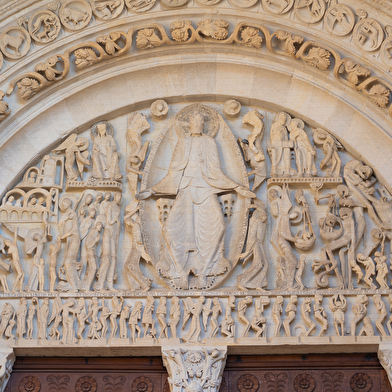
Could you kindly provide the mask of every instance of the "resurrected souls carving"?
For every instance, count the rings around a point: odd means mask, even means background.
[[[5,194],[0,205],[0,284],[6,301],[1,311],[0,337],[10,345],[16,340],[37,340],[42,344],[92,344],[94,340],[121,339],[122,343],[151,345],[171,340],[195,343],[219,337],[228,341],[266,341],[271,338],[319,335],[354,336],[361,338],[392,335],[391,302],[388,260],[391,252],[392,197],[387,187],[379,183],[370,166],[351,157],[337,138],[322,128],[310,129],[304,121],[283,111],[276,113],[245,107],[233,99],[223,104],[172,104],[160,100],[151,104],[150,111],[131,113],[120,121],[100,122],[82,134],[71,133],[37,164],[26,170],[18,185]],[[166,353],[168,364],[183,366],[185,352],[170,350]],[[204,388],[205,383],[183,374],[180,388]],[[208,361],[220,358],[220,350],[213,349],[196,354]],[[373,326],[370,315],[379,315]]]

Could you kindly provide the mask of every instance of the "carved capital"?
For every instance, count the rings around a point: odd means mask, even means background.
[[[14,352],[12,348],[0,348],[0,392],[3,392],[5,388],[7,385],[16,358]]]
[[[385,370],[387,374],[391,387],[392,385],[392,344],[388,343],[389,344],[381,344],[379,345],[378,354],[378,358],[381,364]]]
[[[163,346],[162,351],[163,363],[167,369],[169,376],[168,380],[170,386],[171,392],[201,392],[205,389],[211,392],[217,392],[220,387],[223,371],[226,363],[227,353],[227,346]]]

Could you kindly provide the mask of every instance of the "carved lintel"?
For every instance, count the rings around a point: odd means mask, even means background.
[[[182,346],[162,346],[162,351],[163,363],[167,370],[169,375],[168,379],[171,392],[201,392],[205,390],[211,392],[216,392],[219,390],[226,361],[227,355],[227,346]]]
[[[15,356],[14,352],[12,348],[0,348],[0,392],[3,392],[6,387],[12,371],[13,366],[15,362]]]

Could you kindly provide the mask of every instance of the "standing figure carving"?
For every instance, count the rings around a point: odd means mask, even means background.
[[[282,188],[277,186],[271,187],[268,192],[271,203],[271,214],[276,219],[270,239],[271,243],[278,254],[278,260],[281,264],[281,272],[278,277],[277,284],[278,288],[285,289],[293,289],[295,276],[297,268],[300,269],[296,256],[292,248],[291,243],[301,250],[306,250],[313,246],[315,238],[310,225],[309,218],[304,217],[304,230],[295,236],[291,234],[290,221],[294,221],[298,222],[302,220],[303,213],[299,208],[292,205],[289,194],[288,186],[287,185]]]
[[[148,291],[152,284],[152,280],[144,276],[139,266],[141,258],[148,262],[151,262],[151,258],[146,252],[142,236],[141,225],[139,214],[140,205],[138,201],[136,200],[127,206],[124,221],[126,225],[130,230],[132,235],[132,246],[124,267],[124,272],[127,277],[129,285],[132,291],[141,289],[144,291]]]
[[[295,319],[296,315],[297,307],[297,303],[298,299],[296,295],[292,295],[290,298],[288,305],[287,305],[285,310],[286,314],[286,317],[283,323],[283,326],[287,337],[290,337],[291,335],[290,325],[293,320]]]
[[[274,333],[274,337],[278,337],[282,326],[282,321],[281,317],[283,310],[283,306],[284,300],[283,296],[277,296],[276,300],[274,303],[272,310],[272,318],[274,322],[275,326]]]
[[[324,307],[320,306],[323,300],[323,296],[319,294],[315,296],[315,300],[314,307],[313,306],[316,321],[317,321],[321,324],[322,328],[319,334],[319,336],[323,336],[327,331],[328,327],[327,313],[324,308]]]
[[[131,149],[129,153],[130,158],[127,165],[128,179],[133,194],[137,194],[138,177],[144,173],[140,169],[145,159],[150,142],[142,143],[141,137],[142,133],[150,129],[150,126],[144,114],[139,113],[135,113],[128,116],[128,122],[127,139],[130,145]]]
[[[232,316],[232,312],[235,308],[236,307],[235,303],[236,299],[234,295],[230,295],[228,299],[228,303],[225,310],[225,317],[222,323],[221,329],[221,333],[222,335],[227,337],[228,338],[234,338],[235,336],[235,322],[233,317]]]
[[[291,168],[291,150],[293,147],[293,141],[289,140],[287,128],[292,118],[285,112],[278,112],[275,116],[270,132],[270,136],[268,152],[271,160],[271,177],[288,176],[292,176],[298,173],[295,170]]]
[[[251,135],[248,135],[247,139],[238,139],[240,145],[244,154],[245,161],[249,162],[249,164],[252,170],[248,173],[248,177],[254,175],[254,180],[252,188],[253,192],[262,184],[266,177],[266,167],[265,158],[262,147],[262,141],[264,134],[264,129],[263,116],[255,109],[247,113],[243,118],[242,123],[251,125],[253,128]]]
[[[92,179],[103,181],[107,180],[112,181],[121,181],[123,176],[121,174],[119,167],[119,163],[120,155],[117,151],[117,146],[113,136],[114,131],[112,125],[107,122],[103,122],[94,126],[91,130],[91,136],[93,140],[92,159]]]
[[[108,290],[113,289],[113,284],[117,279],[116,269],[117,259],[117,251],[118,241],[121,225],[120,219],[121,211],[121,201],[122,197],[121,193],[116,192],[113,201],[109,203],[106,213],[106,220],[102,240],[102,251],[101,264],[98,273],[98,280],[93,287],[97,291],[103,290],[105,285]]]
[[[294,118],[291,122],[288,128],[290,135],[290,140],[294,142],[295,160],[296,160],[297,172],[298,176],[302,176],[304,175],[312,177],[317,175],[317,169],[315,165],[316,148],[312,145],[310,141],[308,136],[304,130],[304,122],[298,118]]]
[[[181,308],[180,301],[178,297],[174,296],[173,298],[172,296],[172,301],[170,309],[170,323],[171,337],[173,338],[177,338],[177,326],[180,321],[181,317]]]
[[[253,199],[253,203],[248,208],[255,208],[249,222],[248,235],[245,253],[240,256],[244,264],[253,256],[252,263],[248,269],[237,277],[237,281],[238,287],[242,290],[252,289],[263,290],[268,286],[267,274],[268,276],[268,259],[264,247],[264,241],[267,225],[267,215],[265,203],[258,199]]]
[[[329,306],[332,311],[334,316],[333,318],[335,331],[337,336],[345,336],[345,313],[348,306],[347,301],[343,294],[336,294],[329,300]]]
[[[199,342],[201,333],[200,316],[202,316],[202,323],[205,331],[207,330],[207,326],[208,316],[210,313],[211,299],[208,300],[206,305],[205,303],[206,301],[204,296],[200,296],[199,299],[195,302],[189,297],[184,300],[183,301],[185,312],[182,328],[183,330],[189,318],[191,318],[191,323],[189,331],[181,338],[185,342],[194,343]]]
[[[351,335],[355,337],[356,331],[356,327],[359,322],[366,316],[367,312],[367,306],[369,302],[369,300],[367,296],[361,294],[357,296],[356,303],[353,307],[353,311],[354,317],[352,321],[351,322]]]
[[[175,283],[177,288],[189,289],[189,278],[191,274],[197,277],[194,288],[202,289],[207,287],[207,278],[224,274],[230,266],[229,261],[225,258],[223,240],[226,228],[223,214],[216,194],[226,191],[234,191],[246,198],[252,198],[256,195],[245,187],[230,179],[222,172],[217,145],[213,137],[203,133],[204,127],[204,117],[196,111],[189,119],[189,135],[180,137],[175,147],[168,174],[157,184],[150,189],[144,190],[137,195],[137,199],[146,199],[153,195],[175,195],[175,200],[173,206],[163,226],[164,249],[161,251],[160,260],[156,268],[160,276],[171,279]]]

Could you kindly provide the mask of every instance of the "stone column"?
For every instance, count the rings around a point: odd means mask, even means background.
[[[378,354],[378,358],[381,364],[385,370],[387,374],[391,387],[392,385],[392,344],[390,343],[384,343],[386,344],[381,344],[379,345]]]
[[[209,392],[218,392],[221,384],[222,376],[226,362],[227,352],[227,346],[216,346],[183,345],[179,346],[162,346],[162,351],[163,363],[167,370],[169,375],[168,379],[171,392],[202,392],[205,390]]]
[[[12,348],[0,348],[0,392],[3,392],[5,388],[7,385],[16,358],[14,352]]]

